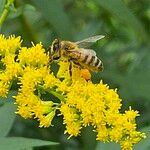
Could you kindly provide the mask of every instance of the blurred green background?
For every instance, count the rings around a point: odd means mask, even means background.
[[[1,29],[1,33],[8,35],[14,34],[22,37],[23,41],[22,45],[27,46],[31,46],[31,40],[35,43],[42,42],[46,49],[55,38],[75,41],[95,35],[101,34],[106,36],[106,37],[92,46],[92,48],[96,51],[98,56],[103,60],[105,70],[101,73],[92,73],[93,82],[98,82],[101,80],[112,88],[117,88],[120,96],[123,100],[122,112],[130,106],[134,109],[139,111],[141,115],[137,119],[138,129],[147,133],[150,134],[150,1],[148,0],[71,0],[15,0],[14,6],[11,6],[10,13]],[[11,136],[17,136],[47,140],[61,143],[57,146],[49,147],[33,148],[39,150],[106,150],[119,150],[118,145],[98,143],[95,139],[95,134],[90,127],[83,129],[80,137],[76,138],[67,139],[67,135],[64,135],[64,127],[60,118],[55,118],[53,122],[54,126],[47,129],[42,128],[38,128],[38,123],[34,120],[25,120],[18,116],[17,116],[11,129],[8,135]],[[135,150],[150,150],[150,138],[148,135],[148,138],[136,146]],[[1,14],[6,0],[0,0],[0,14]],[[7,115],[5,112],[5,116],[7,119]]]

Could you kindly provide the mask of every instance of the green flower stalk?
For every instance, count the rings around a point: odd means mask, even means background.
[[[10,7],[13,5],[14,1],[15,0],[7,0],[7,2],[4,7],[4,9],[0,17],[0,28],[6,19],[10,10]]]

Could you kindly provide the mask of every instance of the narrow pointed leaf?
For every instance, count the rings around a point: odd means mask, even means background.
[[[95,150],[120,150],[121,149],[119,145],[120,144],[112,143],[114,142],[110,143],[104,143],[98,142],[97,146]]]
[[[31,150],[31,147],[46,146],[53,146],[59,144],[54,142],[41,140],[35,139],[26,138],[20,137],[6,137],[4,138],[0,138],[0,150],[21,150],[30,148]]]
[[[0,124],[0,137],[3,137],[7,135],[10,130],[12,126],[16,115],[15,114],[16,109],[14,104],[12,103],[14,102],[6,102],[5,104],[0,107],[0,121],[1,119]]]

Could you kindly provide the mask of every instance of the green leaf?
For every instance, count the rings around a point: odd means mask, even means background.
[[[44,146],[53,146],[59,144],[54,142],[41,140],[37,139],[33,139],[20,137],[3,137],[5,138],[0,138],[0,150],[21,150],[30,148],[31,150],[31,147]]]
[[[149,52],[147,53],[146,53],[142,60],[138,60],[140,59],[135,60],[136,66],[133,71],[129,72],[124,77],[123,75],[121,84],[120,88],[122,94],[123,93],[125,95],[124,93],[128,93],[129,98],[135,95],[136,96],[141,98],[142,99],[146,98],[144,99],[150,100],[150,96],[149,92],[150,86],[149,82],[150,80],[150,66],[146,64],[150,64],[150,56]]]
[[[6,1],[7,0],[0,0],[0,16],[4,8]]]
[[[55,0],[55,1],[53,0],[49,1],[51,0],[43,0],[45,1],[37,0],[32,0],[37,7],[41,11],[43,16],[50,25],[54,28],[58,35],[62,38],[71,37],[72,25],[68,17],[68,16],[63,9],[63,6],[60,0]]]
[[[15,114],[16,109],[14,104],[12,102],[8,102],[6,103],[2,106],[0,108],[0,121],[1,119],[0,124],[0,137],[3,137],[7,135],[10,130],[12,126],[16,115]]]
[[[139,37],[143,37],[143,39],[146,39],[148,35],[146,33],[144,28],[141,23],[130,10],[122,1],[123,0],[94,0],[97,1],[99,5],[100,5],[105,9],[109,11],[110,13],[119,18],[122,22],[123,23],[130,25],[136,32],[137,34],[138,32]]]
[[[24,150],[33,150],[33,148],[31,147],[27,148]]]
[[[101,143],[99,141],[95,150],[121,150],[120,146],[118,145],[120,144],[112,143]]]
[[[96,139],[96,134],[97,133],[93,132],[93,128],[91,127],[87,127],[83,129],[81,134],[82,144],[83,145],[82,148],[83,146],[82,150],[90,150],[94,149],[94,146],[95,148],[97,141],[96,143],[95,137]]]
[[[8,97],[0,97],[0,101],[6,102],[7,101],[12,102],[13,100],[12,96],[15,96],[17,93],[18,92],[14,90],[10,90],[7,96]]]
[[[36,9],[33,5],[29,4],[25,4],[24,6],[24,10],[29,11],[36,11]]]
[[[142,141],[135,145],[135,150],[150,150],[150,126],[143,128],[141,131],[147,134],[145,135],[147,136],[145,140],[144,138]]]

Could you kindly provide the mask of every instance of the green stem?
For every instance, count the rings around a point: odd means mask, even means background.
[[[10,8],[11,5],[13,4],[14,0],[7,0],[7,3],[6,3],[3,11],[1,16],[0,17],[0,28],[2,26],[8,15]]]
[[[51,89],[44,89],[43,86],[39,85],[38,86],[38,90],[41,91],[46,91],[51,94],[58,98],[59,100],[65,102],[65,97],[57,92]]]
[[[60,94],[52,90],[48,90],[46,91],[50,93],[62,101],[65,101],[64,96],[63,96]]]

